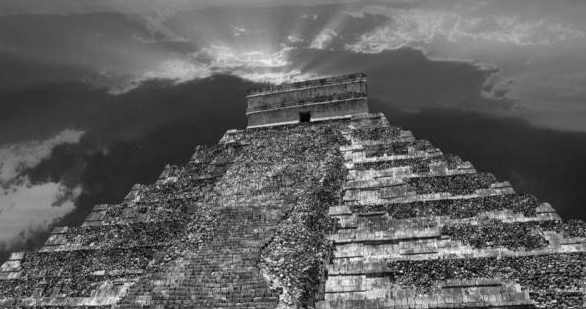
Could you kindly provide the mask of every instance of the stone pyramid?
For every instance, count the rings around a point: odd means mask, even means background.
[[[515,192],[508,182],[496,179],[492,174],[477,172],[471,163],[437,149],[431,143],[389,123],[382,114],[368,114],[366,77],[361,73],[251,90],[248,94],[248,129],[227,131],[217,145],[198,146],[188,164],[166,167],[155,184],[135,185],[123,201],[114,205],[96,205],[81,227],[56,227],[43,247],[36,252],[16,252],[0,267],[0,307],[207,308],[516,308],[584,308],[586,297],[586,223],[575,220],[562,220],[550,205],[529,194]]]

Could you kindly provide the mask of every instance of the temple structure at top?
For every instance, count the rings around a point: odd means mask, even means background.
[[[368,113],[367,83],[365,74],[361,73],[352,74],[279,85],[249,90],[247,97],[248,108],[246,113],[248,120],[248,128],[263,126],[267,126],[343,118],[356,114]]]

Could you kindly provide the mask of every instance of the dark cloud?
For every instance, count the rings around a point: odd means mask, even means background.
[[[176,60],[185,58],[198,49],[194,42],[178,41],[172,32],[159,25],[140,16],[117,13],[89,13],[66,16],[34,14],[0,16],[0,92],[11,91],[29,86],[68,81],[82,81],[86,83],[111,88],[124,88],[125,84],[153,70],[163,61],[171,59]]]
[[[391,100],[394,105],[404,109],[417,110],[433,107],[446,107],[487,112],[495,114],[502,113],[511,109],[514,103],[505,99],[491,99],[483,97],[481,93],[488,77],[492,75],[496,70],[479,67],[471,63],[454,61],[434,61],[427,58],[420,50],[409,48],[403,48],[393,51],[388,51],[375,54],[359,54],[348,52],[313,50],[296,50],[292,54],[293,63],[300,63],[303,70],[329,75],[360,71],[364,72],[368,75],[370,96],[387,100]]]

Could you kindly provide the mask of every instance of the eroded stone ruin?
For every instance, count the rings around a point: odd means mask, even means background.
[[[492,174],[477,172],[471,164],[453,155],[445,154],[425,140],[416,139],[410,132],[391,125],[382,114],[368,114],[365,75],[356,74],[249,91],[248,129],[227,131],[216,146],[198,146],[188,164],[166,167],[156,184],[136,185],[119,205],[97,205],[80,227],[56,227],[39,252],[13,253],[0,269],[0,307],[217,308],[573,308],[584,308],[586,279],[586,223],[574,220],[562,220],[550,205],[529,194],[515,192],[508,182],[496,179]]]

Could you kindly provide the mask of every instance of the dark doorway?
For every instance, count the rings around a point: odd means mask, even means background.
[[[305,111],[307,112],[300,112],[299,115],[299,122],[302,123],[310,122],[311,118],[311,115],[309,111]]]

